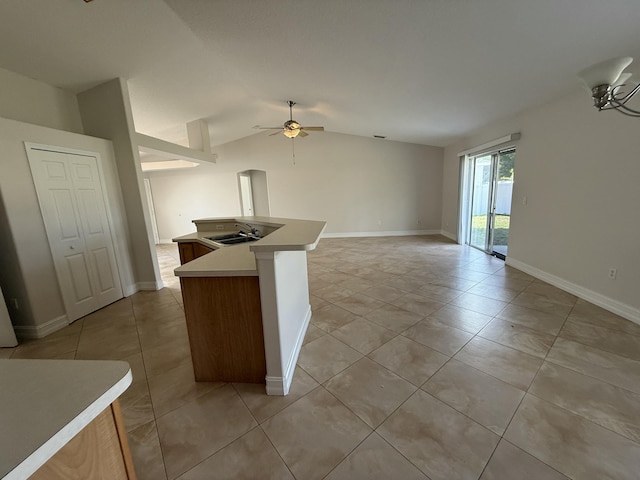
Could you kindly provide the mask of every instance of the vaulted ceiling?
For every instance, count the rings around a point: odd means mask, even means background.
[[[392,140],[443,146],[485,124],[581,88],[575,73],[593,63],[616,56],[639,55],[640,0],[361,0],[91,0],[7,0],[0,3],[0,67],[77,93],[117,76],[128,79],[137,131],[186,145],[186,122],[205,118],[214,145],[255,134],[254,125],[279,125],[289,118],[286,100],[295,100],[294,118],[305,125],[324,125],[328,131],[367,136],[383,135]]]

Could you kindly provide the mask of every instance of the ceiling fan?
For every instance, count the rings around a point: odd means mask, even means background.
[[[263,127],[257,126],[253,128],[261,129],[278,130],[269,136],[276,135],[282,132],[285,136],[292,139],[298,136],[303,137],[308,135],[307,131],[324,131],[324,127],[318,126],[305,127],[293,119],[292,114],[292,108],[296,103],[288,99],[287,104],[289,105],[290,113],[290,119],[284,123],[282,127]]]

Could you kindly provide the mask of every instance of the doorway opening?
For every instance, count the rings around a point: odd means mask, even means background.
[[[511,147],[507,149],[475,155],[469,155],[465,157],[462,171],[462,213],[461,232],[466,244],[504,260],[507,255],[511,213],[512,193],[514,178],[515,148]]]
[[[242,216],[270,216],[270,205],[266,171],[260,170],[249,170],[238,173],[238,178]]]

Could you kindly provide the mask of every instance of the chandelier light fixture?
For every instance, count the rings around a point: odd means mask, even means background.
[[[583,81],[586,86],[591,92],[595,107],[600,111],[605,110],[615,110],[626,115],[634,117],[640,117],[640,111],[630,108],[626,104],[640,89],[640,84],[636,86],[626,93],[622,90],[626,85],[632,74],[623,72],[632,62],[634,58],[628,57],[622,57],[601,62],[585,69],[578,73],[578,77]]]

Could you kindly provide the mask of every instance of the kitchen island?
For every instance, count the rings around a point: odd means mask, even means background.
[[[136,478],[117,398],[131,385],[132,375],[128,363],[118,361],[42,360],[0,360],[0,462],[0,478],[7,480],[19,479],[74,480],[87,479],[132,480]]]
[[[297,360],[311,316],[309,300],[306,252],[315,248],[326,222],[266,217],[235,217],[193,220],[198,231],[173,239],[178,243],[182,265],[174,271],[180,277],[195,376],[198,381],[228,381],[265,383],[267,395],[286,395],[290,387]],[[214,239],[240,230],[256,229],[259,239],[231,246],[222,245]]]

